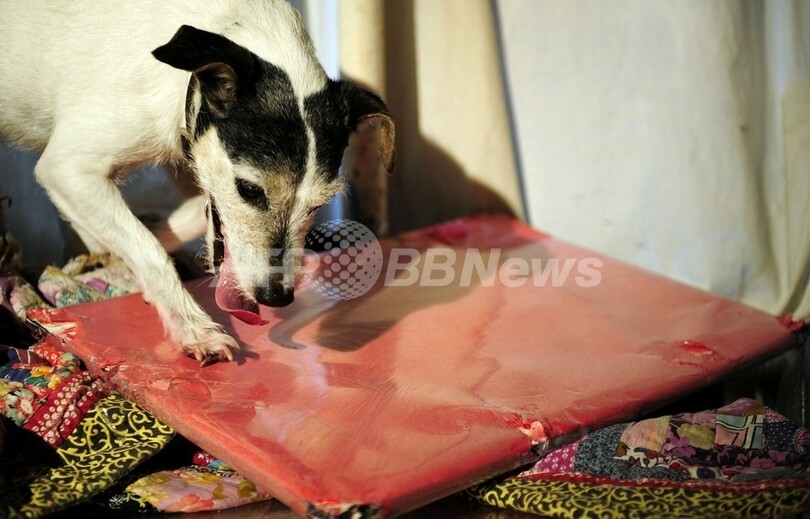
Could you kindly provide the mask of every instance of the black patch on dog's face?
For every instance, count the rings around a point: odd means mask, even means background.
[[[305,114],[315,137],[316,156],[318,161],[319,171],[326,174],[330,180],[336,177],[341,164],[344,151],[348,145],[350,132],[348,117],[349,107],[346,99],[341,93],[340,83],[330,80],[324,89],[315,94],[308,96],[304,102]]]
[[[224,236],[222,232],[220,216],[213,198],[209,198],[209,201],[206,210],[213,226],[213,236],[214,240],[213,245],[213,253],[212,257],[213,265],[216,269],[219,267],[224,259]]]
[[[260,170],[291,174],[295,181],[301,181],[306,170],[308,143],[307,133],[290,79],[283,69],[261,60],[255,83],[249,88],[240,87],[237,96],[238,101],[230,110],[227,117],[219,118],[214,116],[204,100],[196,124],[196,135],[200,135],[213,124],[216,128],[219,138],[230,158],[236,163],[245,163]]]
[[[183,25],[169,42],[154,50],[153,54],[158,60],[180,69],[194,72],[192,83],[202,94],[202,102],[195,123],[194,137],[198,138],[213,125],[217,130],[219,138],[232,161],[249,165],[261,171],[289,173],[297,183],[306,173],[309,144],[306,127],[289,77],[285,71],[221,35]],[[323,90],[304,99],[305,117],[314,134],[318,172],[327,174],[331,180],[337,175],[349,137],[359,118],[357,88],[343,81],[326,80]]]
[[[348,145],[350,136],[356,129],[362,117],[372,114],[388,115],[388,109],[383,101],[376,95],[350,82],[329,80],[324,88],[317,93],[309,96],[304,100],[305,116],[312,129],[316,139],[316,155],[320,171],[328,174],[330,179],[334,178],[341,164],[344,152]]]

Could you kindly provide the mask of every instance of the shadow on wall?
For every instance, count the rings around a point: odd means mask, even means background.
[[[516,214],[505,199],[486,185],[466,175],[463,167],[447,153],[429,140],[421,137],[414,148],[418,150],[416,156],[398,162],[391,179],[389,189],[391,220],[391,228],[393,233],[419,228],[461,217],[477,214],[504,214],[517,219]]]
[[[389,182],[389,203],[391,230],[394,233],[421,227],[463,216],[479,213],[497,213],[516,216],[506,200],[487,186],[468,176],[463,168],[456,160],[421,133],[418,120],[419,106],[414,15],[414,3],[409,0],[386,3],[385,13],[385,35],[390,44],[386,45],[385,64],[393,64],[385,70],[385,99],[393,115],[397,128],[397,158],[393,175]]]

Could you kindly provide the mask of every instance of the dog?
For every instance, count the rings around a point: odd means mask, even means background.
[[[232,358],[239,347],[185,290],[166,250],[204,233],[209,267],[218,274],[216,302],[246,322],[258,322],[258,305],[283,306],[293,301],[297,270],[289,251],[300,250],[316,210],[347,186],[338,172],[342,162],[348,178],[368,202],[366,216],[379,233],[386,230],[383,178],[393,167],[395,129],[389,110],[378,96],[350,82],[330,79],[316,59],[314,48],[297,11],[284,0],[145,0],[118,2],[79,0],[40,0],[29,2],[0,2],[0,139],[41,153],[34,174],[62,216],[69,221],[90,252],[109,252],[122,258],[140,281],[144,299],[155,306],[167,332],[183,353],[205,364]],[[162,164],[182,183],[192,177],[197,190],[153,233],[130,211],[116,184],[129,172],[145,164]]]

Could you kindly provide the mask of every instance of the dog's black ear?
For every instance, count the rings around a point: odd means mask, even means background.
[[[203,95],[211,112],[218,117],[227,117],[228,113],[238,102],[238,97],[254,88],[259,67],[257,57],[251,52],[221,35],[198,29],[184,24],[168,43],[154,50],[152,54],[157,59],[176,68],[192,72],[200,83]]]
[[[365,140],[373,145],[370,149],[377,152],[377,159],[387,172],[392,173],[395,155],[395,125],[387,106],[377,95],[350,82],[341,81],[342,94],[348,102],[349,110],[349,123],[353,132],[353,138]]]
[[[348,147],[344,155],[344,165],[347,178],[351,181],[356,192],[358,208],[361,214],[357,216],[379,236],[388,233],[387,174],[393,171],[395,155],[395,125],[387,106],[377,95],[350,82],[341,81],[341,94],[348,109],[348,120],[351,131]]]

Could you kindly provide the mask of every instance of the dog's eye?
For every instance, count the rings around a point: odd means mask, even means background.
[[[237,191],[244,200],[252,205],[261,208],[267,208],[268,205],[264,190],[256,184],[242,179],[237,179],[236,182]]]

